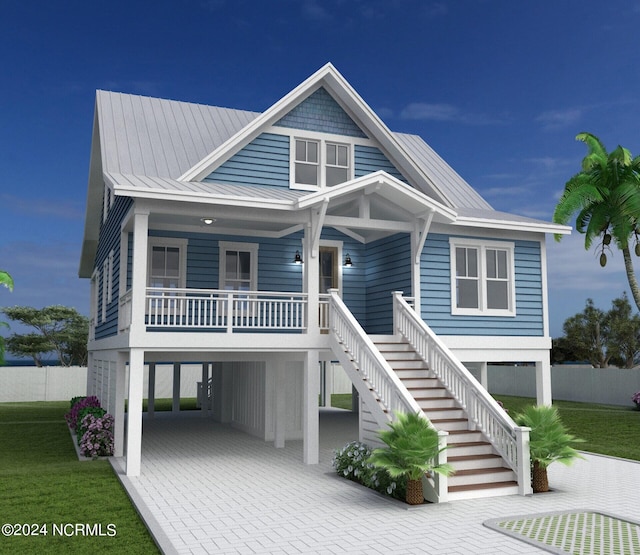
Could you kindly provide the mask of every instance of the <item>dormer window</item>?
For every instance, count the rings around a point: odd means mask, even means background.
[[[352,179],[353,175],[351,160],[352,145],[332,141],[319,138],[305,138],[297,137],[292,139],[292,157],[293,161],[292,176],[292,187],[297,188],[314,190],[319,187],[331,187]]]

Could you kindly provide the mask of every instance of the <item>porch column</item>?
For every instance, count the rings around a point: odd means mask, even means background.
[[[303,244],[304,260],[304,292],[308,294],[307,309],[307,334],[319,334],[319,264],[318,245],[314,244],[312,227],[308,225],[305,229]]]
[[[144,351],[141,349],[131,349],[129,355],[129,375],[128,398],[127,430],[126,445],[126,476],[140,476],[141,466],[142,411],[143,385],[144,359]]]
[[[153,418],[155,409],[155,394],[156,372],[156,363],[151,361],[148,365],[148,406],[147,413],[149,418]]]
[[[319,384],[318,376],[319,364],[319,354],[318,350],[310,350],[305,354],[304,365],[303,394],[304,399],[303,412],[303,464],[318,464],[319,460],[319,408],[318,404]]]
[[[210,364],[208,363],[202,363],[202,382],[201,397],[201,413],[203,417],[207,416],[211,407],[210,406],[210,401],[208,397],[209,368]]]
[[[272,373],[275,387],[274,433],[274,446],[277,448],[284,448],[285,444],[287,423],[286,418],[286,362],[281,359],[268,359],[266,362],[266,369],[267,373]]]
[[[480,365],[480,382],[484,389],[488,391],[488,363],[486,362],[481,362]]]
[[[126,376],[126,368],[127,352],[120,352],[117,354],[116,371],[115,394],[114,421],[114,457],[122,457],[124,454],[125,408]]]
[[[551,368],[548,354],[542,361],[536,361],[536,388],[537,404],[551,406],[552,404],[551,377]]]
[[[180,397],[181,367],[181,363],[174,363],[173,368],[173,393],[172,412],[180,412]]]
[[[133,219],[133,233],[132,284],[131,323],[129,345],[140,345],[146,332],[145,317],[147,274],[148,242],[148,227],[149,211],[144,211],[136,210]]]

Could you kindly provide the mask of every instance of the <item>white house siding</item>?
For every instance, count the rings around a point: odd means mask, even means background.
[[[258,361],[254,362],[231,362],[233,375],[231,387],[231,394],[233,399],[231,421],[233,426],[251,435],[263,438],[265,437],[265,398],[266,386],[264,362]]]

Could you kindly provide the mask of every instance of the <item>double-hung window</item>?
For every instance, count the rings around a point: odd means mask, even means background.
[[[350,180],[353,174],[352,161],[352,146],[350,145],[319,138],[307,138],[297,137],[292,139],[292,156],[293,162],[291,176],[293,187],[313,189],[320,187],[331,187]]]
[[[173,307],[175,302],[170,299],[177,295],[169,290],[185,288],[186,282],[186,260],[187,240],[170,238],[153,238],[149,239],[148,287],[153,288],[151,295],[165,298],[164,307]],[[155,307],[160,306],[154,301],[150,306]]]
[[[257,288],[257,264],[258,244],[250,243],[234,243],[221,241],[219,244],[220,250],[220,281],[219,288],[223,290],[244,291],[255,291]]]
[[[514,244],[507,242],[489,242],[472,239],[450,238],[451,264],[451,284],[452,314],[461,315],[515,316]]]

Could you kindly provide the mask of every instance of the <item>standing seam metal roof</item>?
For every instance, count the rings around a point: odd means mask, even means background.
[[[175,180],[256,118],[258,113],[114,92],[97,91],[97,105],[102,153],[103,173],[129,176],[127,185],[131,185],[130,176],[140,176],[136,183],[145,188],[149,187],[149,180],[141,180],[142,176],[166,178],[172,181],[171,190],[178,190],[179,183]],[[395,138],[442,193],[458,208],[476,209],[480,211],[493,210],[491,206],[419,136],[394,133]],[[253,191],[256,197],[261,196],[254,186]],[[184,190],[191,189],[184,183]]]

